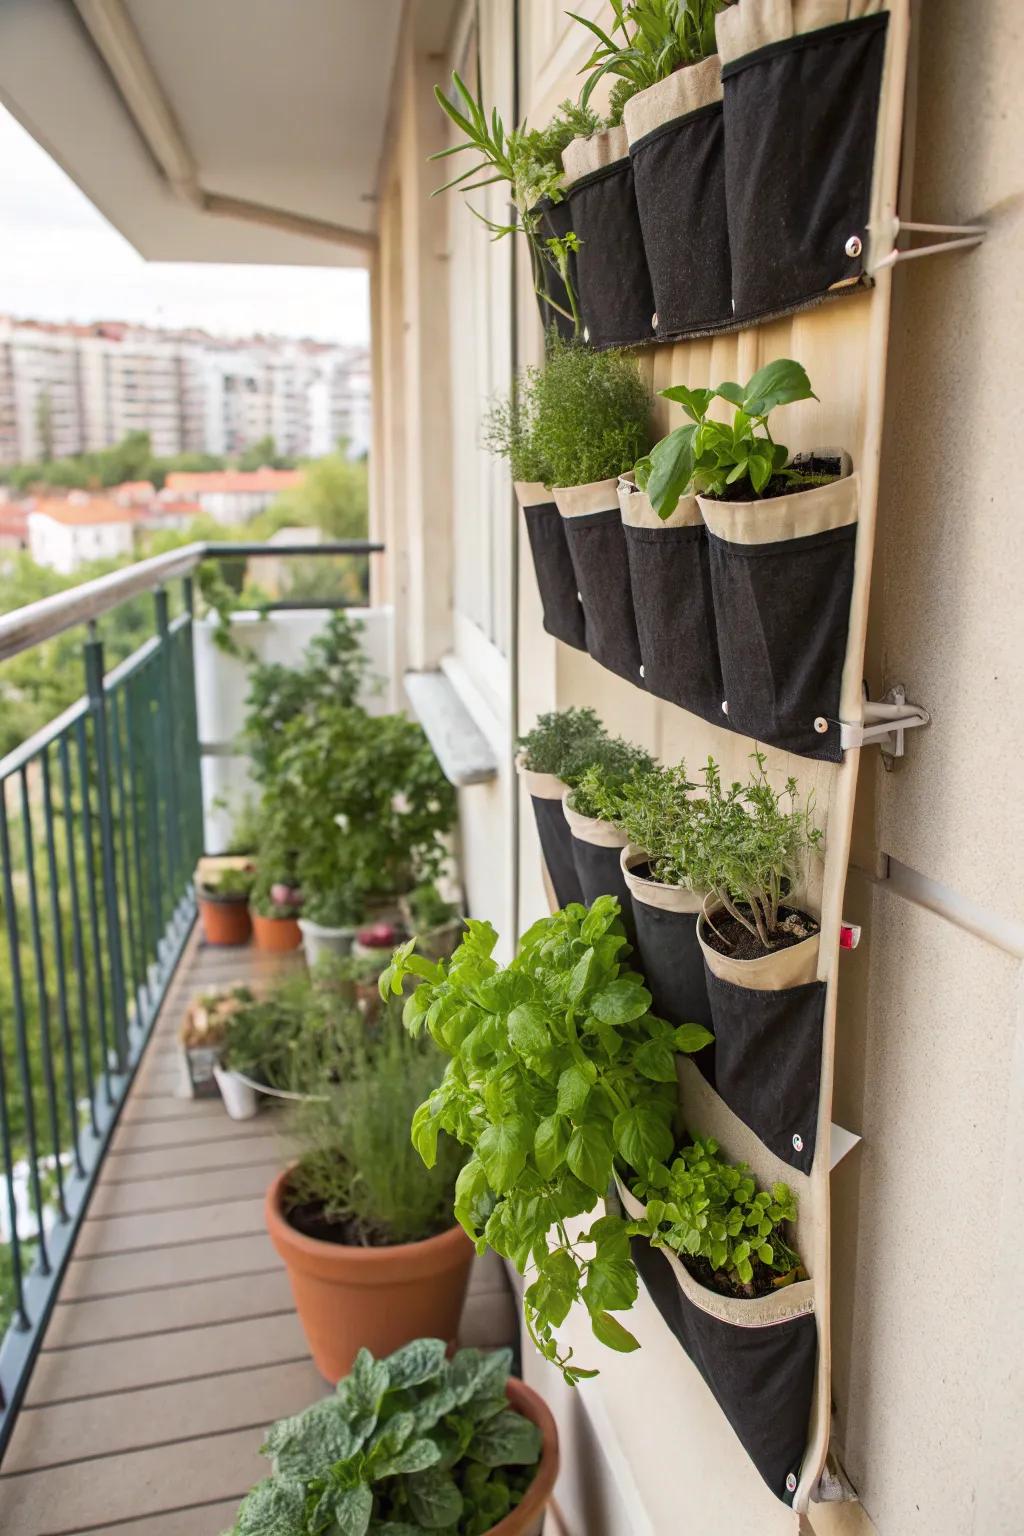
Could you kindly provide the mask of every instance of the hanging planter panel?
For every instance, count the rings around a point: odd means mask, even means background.
[[[563,811],[563,800],[569,787],[555,775],[536,772],[525,768],[520,755],[515,763],[531,799],[540,843],[549,879],[559,908],[574,902],[582,902],[584,898],[575,862],[572,835]]]
[[[701,904],[700,896],[681,887],[668,885],[651,879],[647,852],[629,843],[621,850],[620,865],[630,896],[641,972],[652,995],[654,1013],[675,1025],[694,1022],[713,1029],[704,962],[695,931]],[[715,1077],[713,1044],[692,1057],[713,1084]]]
[[[584,614],[562,518],[549,490],[539,482],[515,482],[516,498],[524,515],[542,607],[544,628],[552,636],[577,649],[587,650]]]
[[[563,522],[586,628],[586,647],[592,657],[605,667],[632,682],[642,685],[641,661],[626,548],[615,478],[591,484],[569,488],[555,487],[553,493]]]
[[[627,346],[654,339],[653,317],[655,305],[635,196],[633,173],[625,127],[619,126],[569,144],[563,158],[569,189],[570,224],[580,243],[576,258],[577,294],[587,339],[594,347]]]
[[[618,489],[644,684],[649,692],[718,724],[722,722],[723,685],[714,615],[708,536],[696,497],[683,498],[674,512],[664,521],[654,512],[646,495],[637,490],[630,477],[621,477]]]
[[[865,277],[878,117],[889,16],[879,0],[796,0],[783,5],[754,5],[746,2],[720,13],[716,22],[724,96],[724,163],[735,321],[744,324],[799,308],[862,283]]]
[[[658,337],[711,333],[733,323],[730,259],[726,207],[723,105],[718,55],[678,71],[628,100],[624,110],[636,199],[653,294]]]
[[[841,757],[839,714],[853,588],[859,495],[859,476],[849,473],[849,460],[829,449],[794,459],[794,468],[843,464],[844,478],[800,493],[751,502],[697,499],[709,534],[710,570],[724,694],[730,726],[737,732],[796,753],[838,762]]]
[[[623,924],[632,945],[637,941],[629,890],[620,865],[621,852],[626,842],[625,837],[609,824],[598,819],[581,815],[570,807],[571,790],[562,801],[564,818],[571,833],[574,859],[584,903],[589,906],[600,896],[611,895],[619,901]]]

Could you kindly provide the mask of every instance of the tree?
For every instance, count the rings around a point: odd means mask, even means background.
[[[250,471],[268,467],[278,469],[292,468],[296,460],[277,453],[275,439],[270,434],[249,445],[238,458],[238,468],[243,471]]]
[[[251,526],[252,538],[268,538],[282,527],[293,526],[318,527],[325,538],[338,540],[366,538],[368,529],[368,467],[365,460],[353,461],[342,450],[303,465],[303,479],[300,485],[281,494],[275,501]]]

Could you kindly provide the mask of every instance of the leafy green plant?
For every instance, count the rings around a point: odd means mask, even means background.
[[[551,467],[535,444],[536,399],[541,370],[531,366],[522,371],[508,396],[496,397],[488,406],[482,422],[482,445],[489,453],[508,460],[514,481],[540,482],[549,487],[553,483]]]
[[[585,105],[564,101],[546,128],[532,131],[525,125],[507,130],[496,108],[488,116],[481,94],[475,98],[457,72],[453,73],[454,101],[436,86],[435,97],[444,112],[466,138],[430,157],[434,161],[471,151],[477,158],[472,166],[437,189],[434,195],[456,187],[467,193],[504,180],[508,187],[516,218],[509,224],[498,224],[472,209],[496,239],[519,232],[527,239],[536,290],[552,308],[572,320],[577,336],[581,330],[581,321],[570,269],[571,256],[578,250],[578,240],[572,231],[561,237],[544,237],[536,205],[544,198],[558,204],[564,196],[562,155],[575,137],[588,137],[600,129],[602,121]],[[546,281],[546,272],[555,270],[565,287],[570,307],[568,311],[552,299]]]
[[[580,72],[588,75],[580,97],[580,107],[586,107],[597,85],[606,75],[614,76],[609,123],[620,123],[624,104],[638,92],[668,77],[678,69],[716,53],[715,15],[733,0],[627,0],[611,0],[614,19],[610,33],[588,18],[568,12],[597,38],[598,45]]]
[[[256,867],[250,866],[245,868],[224,868],[207,874],[199,883],[199,897],[212,901],[231,902],[246,902],[256,879]]]
[[[518,746],[522,755],[523,766],[530,771],[555,775],[573,787],[593,758],[598,744],[609,740],[606,729],[593,708],[571,707],[563,710],[548,712],[540,715],[534,728],[519,739]]]
[[[784,1223],[796,1221],[796,1200],[788,1185],[775,1182],[770,1192],[758,1189],[747,1163],[729,1164],[719,1156],[719,1145],[713,1138],[698,1139],[683,1148],[668,1168],[656,1166],[649,1177],[637,1182],[635,1195],[646,1202],[646,1218],[632,1224],[630,1230],[649,1239],[654,1246],[668,1246],[687,1260],[704,1260],[733,1293],[751,1295],[796,1277],[801,1260],[780,1234]],[[754,1287],[764,1271],[772,1276],[767,1285]]]
[[[614,807],[618,802],[617,798],[626,783],[649,774],[654,768],[654,760],[645,750],[620,738],[610,738],[595,745],[591,761],[579,778],[570,798],[571,807],[581,815],[591,817],[602,817],[604,807]]]
[[[444,1070],[440,1053],[430,1038],[413,1039],[402,1027],[400,1011],[392,1000],[371,1035],[365,1029],[353,1039],[344,1077],[297,1107],[290,1136],[298,1156],[284,1187],[284,1206],[287,1213],[299,1207],[314,1207],[325,1222],[338,1226],[346,1241],[380,1245],[419,1241],[449,1227],[456,1180],[465,1155],[458,1143],[446,1136],[438,1140],[436,1161],[428,1169],[409,1140],[408,1125],[419,1102],[436,1087]]]
[[[623,957],[628,948],[614,897],[602,897],[588,911],[577,904],[538,922],[523,936],[517,956],[502,969],[492,957],[497,936],[489,924],[470,920],[464,940],[450,961],[433,964],[414,952],[414,940],[399,948],[381,979],[381,996],[400,991],[408,976],[423,978],[405,1005],[405,1025],[416,1037],[425,1029],[452,1059],[442,1082],[418,1108],[412,1120],[412,1139],[428,1167],[434,1161],[439,1133],[448,1132],[473,1151],[456,1185],[455,1215],[482,1253],[488,1244],[531,1279],[525,1294],[526,1324],[539,1350],[573,1383],[590,1372],[573,1363],[572,1351],[562,1354],[555,1335],[575,1301],[583,1300],[597,1340],[617,1350],[633,1350],[637,1341],[612,1314],[631,1308],[638,1291],[623,1218],[602,1216],[580,1236],[571,1236],[566,1222],[591,1211],[606,1192],[616,1160],[646,1176],[652,1165],[671,1156],[676,1089],[675,1051],[697,1051],[712,1038],[699,1024],[672,1025],[650,1013],[651,995]]]
[[[533,446],[550,468],[553,485],[568,487],[587,484],[619,475],[631,468],[650,443],[651,399],[635,358],[626,352],[613,349],[602,351],[554,336],[545,369],[536,381]]]
[[[418,885],[408,896],[409,915],[418,931],[425,932],[454,921],[459,916],[458,907],[442,898],[435,882],[429,881]]]
[[[780,909],[783,898],[798,878],[808,854],[820,846],[823,832],[813,824],[813,798],[800,806],[796,779],[789,776],[782,791],[775,790],[768,779],[764,753],[750,754],[755,767],[746,785],[737,781],[724,788],[717,763],[710,757],[704,773],[703,796],[687,826],[681,855],[696,889],[708,889],[724,909],[769,951],[779,943]]]
[[[539,1428],[509,1406],[506,1391],[512,1352],[461,1349],[448,1361],[443,1340],[417,1339],[380,1361],[363,1348],[334,1394],[272,1427],[260,1452],[271,1459],[274,1475],[257,1485],[241,1504],[231,1536],[361,1536],[372,1530],[384,1536],[414,1536],[423,1531],[442,1531],[449,1536],[484,1536],[516,1507],[533,1478],[543,1445]]]
[[[249,992],[227,1019],[221,1042],[221,1064],[271,1088],[300,1093],[317,1093],[345,1076],[365,1035],[365,1023],[350,993],[333,983],[333,977],[318,970],[315,976],[288,976],[264,989],[258,996]]]
[[[720,498],[728,494],[751,499],[808,484],[817,484],[830,477],[807,477],[788,467],[789,449],[773,440],[766,418],[777,406],[816,397],[803,367],[792,359],[779,359],[758,370],[744,386],[728,381],[708,390],[674,386],[659,392],[663,397],[680,404],[691,422],[673,430],[636,464],[636,482],[661,518],[669,517],[683,495],[698,493]],[[736,407],[731,425],[710,419],[708,413],[714,399],[724,400]]]
[[[697,786],[688,778],[685,762],[677,765],[635,769],[623,778],[594,771],[586,775],[576,797],[582,794],[591,814],[615,826],[634,844],[649,854],[652,879],[693,890],[691,873],[684,863],[692,834],[690,829],[694,816],[700,815],[701,803],[692,797]]]

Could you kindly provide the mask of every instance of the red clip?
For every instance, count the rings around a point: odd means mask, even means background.
[[[862,930],[860,925],[844,922],[841,926],[839,944],[841,949],[852,950],[859,946]]]

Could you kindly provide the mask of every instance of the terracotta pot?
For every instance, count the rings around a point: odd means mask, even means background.
[[[236,901],[212,900],[206,897],[198,896],[198,907],[205,943],[215,946],[238,946],[247,944],[253,929],[246,900]]]
[[[283,953],[299,948],[302,942],[302,936],[297,919],[268,917],[252,911],[251,916],[253,931],[257,947],[264,952]]]
[[[423,1241],[386,1247],[351,1247],[310,1238],[295,1230],[283,1215],[282,1195],[288,1169],[272,1182],[265,1200],[265,1220],[273,1244],[286,1265],[297,1310],[315,1365],[332,1385],[349,1372],[358,1350],[365,1345],[377,1358],[388,1354],[418,1336],[455,1340],[474,1251],[472,1243],[459,1225]]]
[[[522,1381],[511,1377],[506,1386],[510,1406],[537,1425],[543,1435],[543,1447],[535,1476],[519,1505],[488,1532],[488,1536],[540,1536],[545,1509],[551,1497],[559,1470],[559,1450],[556,1424],[546,1402]]]

